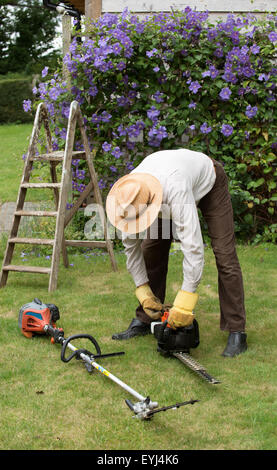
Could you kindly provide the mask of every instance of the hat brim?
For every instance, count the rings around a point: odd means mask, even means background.
[[[163,193],[161,184],[158,179],[151,175],[146,173],[138,173],[131,173],[120,178],[112,187],[107,197],[106,204],[106,212],[111,224],[123,233],[136,234],[141,233],[151,226],[154,221],[157,217],[161,207]],[[135,179],[147,184],[151,194],[151,202],[139,217],[135,219],[127,219],[117,214],[116,207],[117,204],[115,195],[120,184],[131,179]]]

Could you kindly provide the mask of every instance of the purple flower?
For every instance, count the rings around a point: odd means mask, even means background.
[[[117,129],[119,133],[119,136],[125,136],[127,132],[126,131],[124,127],[122,126],[124,125],[119,125]]]
[[[193,81],[195,82],[191,82],[189,88],[190,92],[191,90],[195,95],[201,87],[201,86],[198,81]]]
[[[38,92],[39,90],[40,95],[40,99],[44,99],[46,94],[46,86],[45,84],[41,82],[39,85]]]
[[[188,108],[192,109],[196,109],[196,103],[195,102],[191,102],[190,104],[189,102]]]
[[[163,96],[164,96],[162,92],[158,91],[153,95],[153,99],[158,103],[160,103],[164,101]]]
[[[231,37],[233,44],[239,44],[239,33],[238,31],[234,31],[231,33]]]
[[[251,78],[254,74],[255,76],[255,71],[250,65],[246,65],[248,66],[243,67],[243,72],[244,76],[246,76],[247,78]]]
[[[62,92],[61,88],[58,85],[57,87],[53,87],[49,92],[49,97],[54,101],[56,101],[59,96]]]
[[[160,141],[168,136],[165,126],[161,126],[158,128],[154,127],[149,131],[148,135],[150,138],[154,138],[153,137],[159,141]]]
[[[98,185],[100,189],[104,189],[106,186],[106,185],[105,181],[101,178],[98,182]]]
[[[94,85],[93,85],[89,88],[88,93],[89,95],[94,97],[95,96],[97,95],[98,91],[97,87]]]
[[[63,63],[67,66],[68,70],[73,73],[77,71],[77,63],[75,61],[71,60],[70,54],[68,52],[64,57],[63,59]]]
[[[255,55],[259,53],[260,51],[260,46],[259,46],[255,44],[250,48],[250,49],[253,54]]]
[[[210,77],[213,79],[215,79],[219,73],[219,72],[216,68],[216,67],[212,65],[212,67],[211,65],[209,69],[210,73]]]
[[[55,109],[53,103],[46,103],[47,108],[48,112],[51,115],[49,116],[54,116],[55,112]]]
[[[138,34],[142,34],[144,32],[145,26],[142,24],[138,24],[135,29]]]
[[[227,82],[235,83],[237,82],[237,78],[236,77],[231,71],[225,71],[224,75],[221,77]]]
[[[25,112],[31,111],[31,101],[29,98],[28,100],[24,100],[23,103],[23,108]]]
[[[230,134],[231,136],[233,132],[233,128],[232,126],[227,124],[223,124],[221,128],[221,133],[226,137],[230,136]]]
[[[77,185],[77,188],[76,188],[78,192],[82,193],[85,189],[87,187],[85,185],[81,183],[82,184]]]
[[[118,146],[114,148],[111,153],[116,159],[121,158],[119,157],[123,154]]]
[[[104,121],[105,123],[109,122],[112,116],[107,111],[103,111],[101,115],[101,119],[103,123]]]
[[[118,41],[117,43],[115,43],[112,47],[113,52],[115,55],[119,55],[121,53],[122,47]]]
[[[112,146],[112,145],[107,142],[105,142],[102,144],[102,148],[105,152],[109,152],[111,150]]]
[[[134,169],[134,166],[132,162],[127,162],[126,165],[127,170],[131,171],[132,170]]]
[[[57,140],[53,140],[52,145],[53,151],[57,151],[59,149],[58,142]]]
[[[210,42],[216,38],[218,34],[216,28],[215,28],[208,30],[207,36],[209,41]]]
[[[85,177],[85,170],[78,170],[77,168],[76,173],[76,178],[80,180],[83,180]]]
[[[219,94],[220,98],[223,100],[229,100],[229,99],[231,95],[231,90],[227,87],[226,87],[222,89],[221,90]]]
[[[154,106],[153,106],[147,111],[147,115],[150,120],[155,121],[158,117],[160,113],[160,111]]]
[[[120,71],[124,70],[126,67],[126,63],[124,61],[120,61],[117,65],[117,69]]]
[[[127,106],[129,103],[129,102],[128,98],[124,97],[125,96],[121,96],[117,98],[117,102],[118,106],[123,107]]]
[[[146,51],[146,53],[147,57],[151,58],[152,57],[158,52],[156,48],[155,48],[150,51]]]
[[[200,129],[201,133],[206,134],[210,133],[212,130],[213,129],[209,126],[208,126],[207,122],[205,122],[201,125]]]
[[[67,133],[67,129],[66,128],[62,128],[60,131],[60,137],[62,140],[66,140]]]
[[[153,68],[153,71],[157,73],[157,72],[161,69],[157,66]]]
[[[96,114],[98,113],[94,113],[92,116],[91,120],[93,123],[97,123],[96,124],[101,122],[101,117]]]
[[[49,66],[48,68],[47,66],[43,69],[41,74],[43,78],[47,76],[49,68]]]
[[[214,53],[215,56],[219,58],[223,57],[223,53],[222,49],[219,49],[218,47]]]
[[[254,117],[257,113],[258,109],[257,106],[250,107],[252,106],[250,105],[248,105],[246,109],[245,115],[249,118],[250,118]]]
[[[262,80],[267,81],[268,81],[270,77],[270,74],[265,74],[263,73],[259,75],[258,78],[259,81],[264,81]]]
[[[132,125],[127,128],[127,132],[129,136],[129,137],[134,138],[138,137],[143,129],[145,128],[145,125],[143,121],[137,121],[136,123]]]
[[[167,137],[168,136],[165,126],[159,126],[161,127],[157,128],[156,133],[156,138],[159,140],[161,140]]]
[[[268,39],[269,37],[270,42],[274,42],[277,41],[277,33],[273,31],[271,31],[268,35]]]
[[[127,140],[126,145],[129,150],[134,150],[135,148],[135,142],[128,141]]]
[[[117,173],[117,168],[116,167],[112,165],[111,167],[110,165],[110,170],[115,173],[116,171]]]

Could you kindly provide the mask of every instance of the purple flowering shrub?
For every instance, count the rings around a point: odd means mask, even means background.
[[[263,231],[265,226],[276,224],[277,178],[276,155],[276,71],[276,16],[270,14],[265,20],[257,20],[254,16],[236,17],[230,14],[226,21],[219,21],[215,24],[210,24],[208,12],[198,12],[187,7],[184,11],[158,14],[140,18],[126,11],[119,15],[107,14],[91,24],[89,32],[76,33],[70,47],[70,53],[63,59],[71,76],[71,86],[69,90],[60,72],[42,82],[35,91],[35,99],[46,102],[54,127],[56,148],[64,146],[65,131],[70,102],[75,99],[80,103],[91,145],[95,152],[95,165],[101,189],[105,192],[121,176],[127,173],[148,154],[158,150],[177,148],[181,146],[204,152],[223,163],[230,180],[230,188],[233,199],[236,225],[239,235],[250,238]]]

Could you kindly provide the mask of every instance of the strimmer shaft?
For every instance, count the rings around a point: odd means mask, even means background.
[[[208,374],[205,368],[191,357],[188,353],[180,352],[174,352],[173,355],[174,356],[179,359],[182,363],[189,367],[189,368],[195,372],[205,380],[212,384],[217,384],[221,382],[209,374]]]
[[[158,409],[158,402],[151,401],[149,396],[145,397],[140,394],[133,389],[132,388],[110,372],[98,364],[95,360],[96,357],[105,357],[113,355],[124,354],[120,353],[102,354],[99,346],[96,340],[90,335],[85,334],[69,336],[66,340],[63,330],[54,328],[48,324],[43,327],[45,332],[45,333],[52,336],[51,342],[56,343],[60,343],[62,346],[61,359],[65,362],[69,362],[74,356],[77,359],[82,359],[88,371],[91,372],[93,368],[97,370],[139,400],[138,402],[134,403],[126,399],[125,402],[130,409],[135,413],[134,417],[144,420],[151,419],[153,415],[161,411],[165,411],[171,409],[177,409],[182,406],[189,404],[193,404],[199,400],[191,400],[164,407]],[[78,338],[84,338],[88,339],[92,342],[96,349],[97,354],[95,355],[85,349],[78,349],[69,341]],[[67,347],[74,353],[65,358],[65,351]]]
[[[124,389],[139,400],[142,401],[146,400],[146,397],[144,397],[133,389],[118,378],[115,376],[110,372],[91,359],[87,354],[81,353],[80,356],[84,362],[85,362],[90,365],[104,375]],[[79,349],[77,348],[70,343],[68,343],[67,347],[73,351],[75,351]]]

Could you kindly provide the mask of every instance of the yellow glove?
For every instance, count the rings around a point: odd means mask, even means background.
[[[169,311],[168,324],[174,329],[191,325],[193,321],[194,317],[193,310],[195,307],[198,300],[198,294],[194,293],[187,292],[182,290],[179,290],[174,301],[173,306]]]
[[[135,292],[137,298],[142,306],[145,313],[153,320],[155,320],[160,319],[162,307],[163,307],[162,304],[159,299],[155,296],[150,287],[149,284],[145,284],[138,287],[137,288]]]

